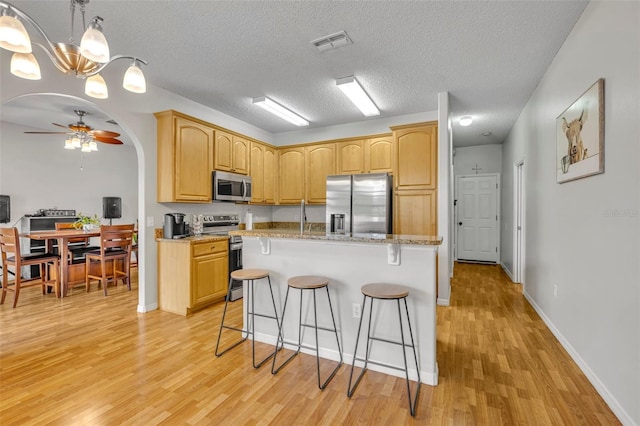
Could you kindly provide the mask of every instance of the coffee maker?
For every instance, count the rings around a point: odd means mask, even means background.
[[[168,239],[174,239],[183,238],[188,236],[188,226],[185,222],[185,213],[168,213],[164,215],[163,238]]]

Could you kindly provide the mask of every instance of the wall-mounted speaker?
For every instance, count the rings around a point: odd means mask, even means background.
[[[103,218],[108,219],[121,218],[122,213],[121,212],[121,197],[103,197]]]
[[[0,195],[0,223],[9,223],[10,221],[10,196],[6,195]]]

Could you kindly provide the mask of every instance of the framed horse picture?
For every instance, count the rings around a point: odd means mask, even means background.
[[[604,171],[604,79],[599,79],[572,104],[559,115],[556,120],[556,145],[557,151],[556,168],[557,182],[562,183],[605,172]]]

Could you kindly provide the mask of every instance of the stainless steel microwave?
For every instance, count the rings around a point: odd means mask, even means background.
[[[213,201],[251,201],[251,177],[249,176],[226,172],[214,171],[213,174]]]

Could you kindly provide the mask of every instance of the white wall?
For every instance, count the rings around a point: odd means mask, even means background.
[[[73,209],[86,215],[96,214],[102,218],[102,197],[109,196],[122,197],[122,219],[113,219],[114,223],[134,223],[138,216],[138,202],[137,185],[138,171],[135,148],[131,146],[119,146],[100,144],[97,152],[85,154],[76,149],[72,151],[63,149],[64,139],[59,135],[25,135],[23,131],[33,131],[34,129],[2,122],[0,133],[0,193],[11,196],[11,225],[26,214],[33,214],[36,210],[50,208]]]
[[[640,40],[640,2],[590,2],[531,97],[505,142],[503,153],[503,215],[505,227],[502,237],[503,256],[507,267],[512,267],[513,209],[513,165],[525,158],[526,200],[526,268],[524,276],[525,295],[624,424],[640,424],[640,248],[639,158]],[[605,78],[605,173],[563,184],[556,184],[555,119],[600,77]],[[553,289],[556,284],[558,289],[556,299]]]
[[[454,160],[454,175],[467,175],[487,173],[501,173],[502,169],[502,144],[485,145],[466,147],[460,147],[455,149]],[[475,168],[481,169],[476,172]]]

